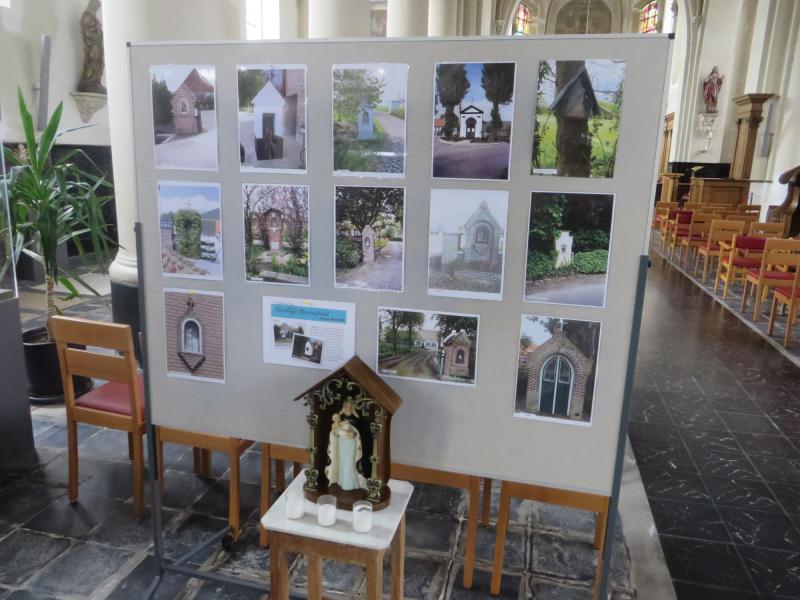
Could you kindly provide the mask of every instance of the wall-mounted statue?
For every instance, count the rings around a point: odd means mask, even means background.
[[[106,94],[106,88],[101,84],[104,71],[104,53],[102,24],[98,18],[97,13],[101,6],[100,0],[89,0],[86,8],[82,14],[80,24],[84,47],[84,61],[82,73],[77,92]]]
[[[703,82],[703,98],[705,106],[705,113],[718,113],[717,105],[719,93],[725,77],[719,74],[717,66],[714,66],[712,70]]]

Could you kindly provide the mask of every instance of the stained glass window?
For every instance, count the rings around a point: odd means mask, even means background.
[[[529,35],[531,31],[532,16],[530,7],[523,2],[520,2],[515,14],[512,27],[512,35]]]
[[[652,0],[652,1],[644,5],[641,9],[639,20],[639,33],[649,33],[657,31],[658,11],[658,4],[657,0]]]

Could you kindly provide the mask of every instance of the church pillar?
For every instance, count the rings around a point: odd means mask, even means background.
[[[128,42],[137,42],[158,39],[186,40],[195,39],[222,39],[237,36],[244,31],[244,9],[243,0],[231,0],[218,4],[215,11],[197,9],[194,0],[172,1],[167,5],[160,0],[138,0],[134,2],[112,1],[104,2],[102,16],[104,35],[105,72],[108,98],[109,134],[112,151],[115,205],[120,248],[109,268],[111,283],[113,321],[131,324],[135,332],[139,330],[138,307],[138,276],[134,224],[137,219],[137,198],[132,124],[130,116],[132,112]],[[194,19],[178,18],[195,11]]]
[[[427,35],[428,21],[428,0],[387,0],[387,37],[418,37]]]
[[[369,0],[308,0],[308,38],[370,37],[370,5]]]
[[[457,0],[429,0],[428,7],[428,36],[456,36],[456,25],[458,8],[457,4]]]
[[[731,99],[736,107],[736,140],[730,175],[734,179],[746,179],[750,178],[754,155],[758,129],[762,120],[763,104],[774,95],[770,93],[762,94],[744,94]]]

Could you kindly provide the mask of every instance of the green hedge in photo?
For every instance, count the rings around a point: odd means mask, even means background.
[[[526,278],[529,281],[538,280],[556,274],[555,263],[555,259],[554,255],[534,251],[530,251],[528,256]]]
[[[336,268],[353,268],[359,265],[361,261],[361,253],[360,244],[345,237],[337,237],[336,244]]]
[[[573,237],[573,251],[576,253],[585,252],[604,249],[607,250],[609,246],[609,233],[600,229],[593,229],[591,230],[584,230],[576,232]]]
[[[601,274],[606,273],[608,261],[608,250],[594,250],[592,251],[575,253],[571,267],[576,273],[583,274]]]
[[[201,231],[202,227],[201,218],[199,212],[191,209],[181,209],[176,212],[174,221],[177,241],[177,247],[179,254],[188,258],[201,258]]]

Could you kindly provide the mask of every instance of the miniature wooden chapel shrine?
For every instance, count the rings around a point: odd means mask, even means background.
[[[305,496],[314,502],[320,495],[329,494],[336,496],[339,507],[349,509],[359,500],[366,500],[372,503],[374,511],[387,507],[390,499],[388,483],[390,476],[390,432],[391,418],[402,403],[401,398],[371,369],[355,355],[341,367],[294,399],[302,400],[308,408],[309,444],[310,463],[306,470]]]

